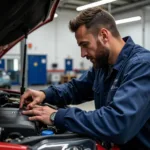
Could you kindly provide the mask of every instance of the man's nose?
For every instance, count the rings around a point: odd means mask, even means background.
[[[83,57],[83,58],[87,56],[87,52],[86,49],[82,48],[81,49],[81,57]]]

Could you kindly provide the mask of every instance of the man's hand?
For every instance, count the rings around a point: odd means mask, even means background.
[[[29,89],[26,91],[25,92],[21,97],[20,104],[20,108],[24,107],[23,106],[23,104],[28,104],[27,107],[27,109],[31,109],[37,104],[38,104],[42,103],[45,98],[45,96],[44,92],[40,91],[38,91]]]
[[[47,125],[52,125],[53,124],[50,120],[50,116],[53,112],[57,112],[58,111],[47,106],[37,106],[37,105],[31,110],[23,111],[21,112],[25,115],[34,115],[31,117],[29,117],[29,120],[33,121],[34,120],[40,121]]]

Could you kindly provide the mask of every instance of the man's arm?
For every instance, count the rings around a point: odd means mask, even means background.
[[[92,86],[94,81],[95,73],[94,69],[92,67],[90,70],[86,72],[78,79],[74,79],[71,81],[67,83],[56,86],[51,86],[47,89],[46,90],[42,90],[45,94],[46,95],[46,99],[43,101],[45,102],[56,105],[62,105],[75,104],[79,104],[86,101],[91,100],[93,99],[93,95]]]
[[[120,144],[124,144],[138,134],[138,133],[150,117],[150,63],[141,63],[137,62],[125,71],[123,82],[122,85],[118,88],[112,102],[106,107],[103,107],[97,110],[88,112],[83,111],[77,108],[59,109],[56,115],[54,124],[55,123],[56,127],[78,133],[90,136],[99,140],[104,140]]]

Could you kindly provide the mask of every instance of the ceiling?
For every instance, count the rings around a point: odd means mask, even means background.
[[[108,10],[113,14],[120,13],[136,9],[142,8],[142,7],[150,5],[150,0],[117,0],[111,3],[112,4],[107,4],[103,5],[103,9],[104,8]],[[76,10],[77,7],[80,6],[88,4],[93,2],[100,1],[98,0],[60,0],[59,7],[59,9],[63,9]]]

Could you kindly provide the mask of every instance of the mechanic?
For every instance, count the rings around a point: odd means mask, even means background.
[[[70,30],[75,33],[76,40],[81,49],[81,56],[87,58],[93,63],[93,67],[85,73],[78,79],[74,79],[67,83],[56,86],[51,85],[51,86],[44,90],[38,91],[29,89],[22,95],[20,103],[20,108],[22,108],[23,104],[28,102],[28,98],[32,97],[33,101],[27,105],[27,110],[23,111],[23,114],[29,114],[34,116],[28,118],[31,120],[39,120],[46,124],[50,125],[54,124],[58,129],[66,130],[84,135],[87,135],[96,139],[115,143],[120,145],[121,149],[131,150],[138,149],[142,150],[146,149],[150,149],[150,52],[142,47],[134,43],[130,36],[122,39],[118,30],[114,19],[112,15],[100,7],[93,7],[95,8],[90,8],[81,12],[77,17],[70,21],[69,26]],[[87,101],[93,100],[94,98],[96,110],[87,112],[77,108],[61,108],[57,110],[44,106],[39,106],[36,104],[47,103],[60,106],[72,104],[80,104]]]

